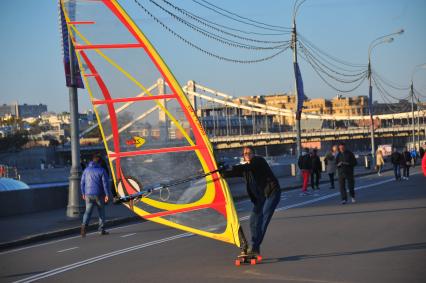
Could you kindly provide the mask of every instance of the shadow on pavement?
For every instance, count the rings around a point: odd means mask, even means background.
[[[320,214],[305,215],[297,216],[291,216],[277,217],[274,219],[287,219],[301,218],[322,217],[334,216],[345,215],[357,214],[372,213],[378,213],[382,212],[399,211],[411,210],[422,209],[426,209],[426,206],[420,206],[418,207],[397,208],[382,209],[374,210],[355,211],[349,212],[328,213]]]
[[[5,276],[1,276],[0,278],[10,278],[24,276],[30,276],[38,274],[45,272],[47,271],[45,270],[41,270],[43,271],[28,272],[24,273],[20,273],[12,274]]]
[[[291,261],[297,261],[310,259],[323,258],[346,256],[375,253],[388,252],[398,251],[417,250],[426,249],[426,242],[421,242],[419,243],[415,243],[400,245],[390,246],[381,248],[366,250],[347,252],[338,252],[317,254],[307,255],[298,255],[279,258],[275,258],[264,259],[262,263],[273,263]]]

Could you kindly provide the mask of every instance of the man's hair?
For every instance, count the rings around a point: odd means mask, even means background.
[[[341,146],[345,146],[345,143],[344,142],[340,142],[339,145],[339,146],[343,145]]]
[[[244,152],[244,149],[250,149],[253,154],[255,154],[255,150],[254,147],[250,146],[244,146],[243,149]]]
[[[101,159],[101,155],[98,153],[94,154],[92,157],[92,161],[97,162],[95,163],[100,163]]]
[[[304,152],[308,152],[307,153],[309,152],[309,148],[305,147],[307,148],[304,148]]]

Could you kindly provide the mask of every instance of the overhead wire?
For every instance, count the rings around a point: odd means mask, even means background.
[[[229,11],[216,5],[204,0],[191,0],[195,3],[196,3],[201,6],[212,11],[225,17],[244,24],[256,27],[262,29],[266,30],[279,31],[290,31],[291,29],[292,28],[282,26],[272,25],[251,19],[248,18]]]
[[[259,33],[250,31],[246,31],[219,24],[196,15],[192,13],[187,10],[177,6],[166,0],[160,0],[182,14],[203,25],[207,27],[228,35],[244,40],[261,43],[282,43],[285,41],[263,40],[245,37],[240,35],[223,30],[222,28],[235,31],[241,33],[248,34],[263,35],[261,36],[282,35],[288,34],[291,32],[287,32],[276,34],[271,34]]]
[[[399,86],[391,82],[383,77],[374,70],[372,72],[376,77],[378,79],[384,84],[387,85],[387,86],[397,90],[409,90],[410,88],[410,86]]]
[[[353,82],[358,82],[355,86],[350,89],[344,89],[337,87],[328,81],[323,74],[325,74],[329,77],[331,75],[325,72],[313,62],[311,58],[306,53],[302,47],[302,51],[300,54],[303,59],[310,65],[324,83],[326,83],[328,86],[337,91],[340,92],[348,93],[353,91],[359,87],[361,86],[361,85],[365,80],[367,76],[366,74],[365,74],[355,81]],[[336,80],[336,78],[331,76],[334,80],[339,81],[339,79]],[[341,83],[343,82],[338,82]]]
[[[341,72],[338,72],[333,69],[322,62],[311,53],[303,44],[303,43],[299,42],[299,46],[302,50],[317,66],[318,67],[326,73],[332,78],[340,82],[345,83],[352,83],[357,81],[361,78],[367,74],[367,70],[364,70],[364,71],[357,74],[345,74]],[[328,73],[328,71],[335,73],[334,74],[336,75],[346,77],[358,77],[356,78],[351,80],[347,79],[339,79]],[[329,70],[327,71],[325,69]]]
[[[228,46],[246,49],[263,50],[279,49],[283,47],[287,41],[273,42],[274,43],[280,43],[279,45],[271,46],[257,46],[239,42],[219,35],[197,26],[189,22],[175,14],[169,10],[165,8],[153,0],[148,0],[153,4],[172,17],[176,20],[187,26],[195,31],[200,33],[205,36],[209,38],[217,41],[223,44],[230,45]],[[226,32],[226,34],[230,35],[235,36],[230,33]],[[250,40],[249,38],[245,38],[242,40]],[[238,38],[243,38],[238,36],[237,36]],[[272,43],[267,43],[270,44]]]
[[[362,68],[362,70],[366,68],[367,68],[368,65],[366,64],[357,64],[346,61],[329,54],[314,44],[301,34],[299,33],[297,33],[298,38],[307,45],[314,49],[319,53],[326,57],[327,57],[332,60],[339,64],[344,65],[348,67],[357,68]]]
[[[282,49],[268,56],[263,57],[255,59],[236,59],[223,56],[217,54],[207,50],[203,48],[188,40],[176,32],[166,25],[149,11],[146,7],[141,4],[138,0],[134,0],[135,3],[149,16],[156,22],[161,25],[164,29],[186,44],[195,49],[207,55],[217,59],[229,62],[236,63],[246,64],[263,62],[271,59],[281,54],[289,48],[290,43],[283,45]]]

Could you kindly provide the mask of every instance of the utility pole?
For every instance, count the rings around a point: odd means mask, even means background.
[[[370,125],[370,129],[371,145],[372,167],[373,169],[376,163],[375,150],[375,139],[374,134],[375,136],[374,127],[373,110],[373,106],[372,87],[371,66],[370,59],[370,55],[369,57],[368,66],[368,70],[369,90],[369,105]]]
[[[299,79],[297,73],[295,72],[295,113],[296,135],[296,139],[297,157],[301,156],[302,151],[301,140],[301,113],[303,111],[298,109],[299,100],[298,85],[298,81]],[[294,66],[298,66],[297,49],[297,39],[296,22],[295,17],[294,15],[293,20],[292,39],[293,61]]]
[[[415,134],[415,124],[414,107],[414,91],[413,82],[411,82],[410,89],[411,98],[411,102],[412,120],[412,135],[413,149],[417,148],[416,147]]]
[[[68,41],[70,77],[69,96],[71,126],[71,167],[69,179],[69,190],[68,194],[67,217],[74,218],[79,218],[82,212],[82,207],[80,204],[80,178],[81,174],[80,161],[79,127],[78,107],[77,84],[75,71],[74,53],[74,47],[70,36],[68,33]],[[69,13],[75,13],[75,5],[73,9],[69,9]]]

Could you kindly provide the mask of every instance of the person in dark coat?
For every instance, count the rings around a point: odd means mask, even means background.
[[[309,177],[311,174],[312,166],[312,162],[310,154],[308,148],[305,148],[301,156],[299,157],[298,162],[298,166],[301,171],[302,179],[303,177],[302,190],[302,195],[308,195],[307,189],[309,181]]]
[[[100,156],[96,154],[88,166],[83,172],[81,179],[81,191],[83,200],[85,200],[86,208],[83,218],[81,229],[81,236],[85,237],[86,233],[86,229],[89,223],[94,206],[97,206],[99,217],[99,227],[98,229],[101,235],[105,235],[109,233],[104,229],[105,219],[105,205],[109,199],[109,195],[108,176],[106,170],[101,167],[101,160]]]
[[[318,189],[319,191],[319,181],[321,177],[322,166],[321,161],[317,153],[319,151],[316,149],[315,148],[312,152],[311,159],[312,163],[311,178],[311,186],[313,190]]]
[[[401,161],[402,157],[401,152],[400,154],[395,146],[391,155],[391,162],[393,166],[394,174],[396,182],[397,181],[401,180],[401,169],[400,171],[401,165]]]
[[[345,143],[340,143],[338,147],[339,148],[339,152],[336,157],[336,162],[338,173],[338,178],[341,196],[342,204],[346,204],[347,200],[346,183],[347,183],[351,198],[353,204],[355,201],[355,192],[354,188],[355,184],[354,175],[354,168],[357,164],[357,161],[353,153],[345,148]]]
[[[331,151],[327,153],[324,160],[325,160],[326,170],[329,176],[330,184],[330,189],[334,189],[335,187],[334,180],[334,176],[336,172],[336,159],[335,159],[338,152],[338,150],[337,145],[333,145]]]
[[[412,157],[410,153],[407,148],[406,146],[402,154],[401,162],[401,166],[403,169],[403,175],[402,179],[408,180],[409,178],[409,170],[411,166],[412,158]]]
[[[246,189],[249,197],[254,206],[251,213],[250,218],[251,246],[248,252],[254,254],[260,254],[260,246],[263,240],[269,223],[280,200],[281,191],[279,183],[268,164],[264,158],[256,155],[252,147],[246,147],[242,150],[245,163],[233,166],[231,170],[223,171],[222,174],[225,177],[243,177],[246,183]],[[242,239],[242,253],[247,253],[248,246],[241,228],[239,234]]]

